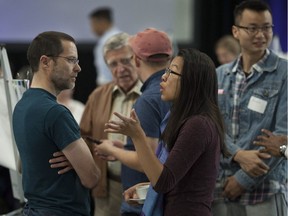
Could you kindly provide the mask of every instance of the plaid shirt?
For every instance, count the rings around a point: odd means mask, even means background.
[[[234,141],[237,139],[239,131],[239,117],[238,113],[239,107],[239,98],[240,98],[242,94],[248,79],[253,76],[253,70],[252,73],[246,78],[244,72],[241,70],[240,69],[236,75],[235,90],[234,89],[233,103],[234,105],[232,119],[232,133]]]
[[[264,201],[268,199],[275,194],[281,192],[287,197],[287,186],[279,184],[279,182],[275,181],[265,181],[259,185],[256,189],[252,191],[248,191],[244,192],[241,196],[234,200],[233,201],[222,196],[224,185],[226,178],[221,182],[222,183],[218,182],[216,183],[216,187],[214,191],[214,201],[224,200],[225,201],[233,202],[237,202],[243,205],[251,205],[264,202]]]
[[[233,103],[234,105],[232,119],[232,132],[234,140],[234,143],[237,139],[239,130],[239,117],[238,113],[239,109],[239,100],[241,96],[245,89],[247,83],[252,76],[257,72],[261,72],[261,70],[259,64],[264,62],[266,60],[270,53],[271,52],[267,49],[265,54],[263,58],[256,64],[253,65],[249,74],[246,78],[246,76],[243,70],[242,65],[242,60],[241,55],[238,59],[237,62],[231,71],[236,73],[236,79],[234,92]]]
[[[262,63],[268,58],[270,52],[267,48],[264,57],[260,61],[253,65],[249,74],[247,78],[244,72],[242,66],[242,60],[241,55],[238,59],[235,65],[232,70],[236,75],[234,90],[233,101],[232,128],[232,132],[233,138],[234,143],[236,143],[238,137],[239,129],[239,102],[242,95],[250,78],[256,73],[262,72],[260,65]],[[242,194],[239,198],[233,201],[244,205],[248,205],[260,203],[268,199],[273,195],[277,193],[282,192],[287,196],[287,185],[282,185],[276,181],[264,181],[259,184],[255,190],[251,191],[247,191]],[[221,182],[217,182],[215,191],[214,192],[214,201],[221,200],[232,201],[222,196],[223,191],[223,187],[226,180],[232,173],[225,173],[223,179],[222,177]]]

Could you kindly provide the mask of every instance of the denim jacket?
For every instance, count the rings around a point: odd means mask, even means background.
[[[287,134],[287,60],[283,59],[279,57],[271,51],[268,57],[263,63],[259,63],[260,68],[257,71],[248,81],[243,94],[240,96],[239,109],[239,132],[237,140],[233,143],[231,130],[233,107],[233,95],[235,83],[236,72],[232,71],[238,60],[221,66],[217,68],[218,84],[218,99],[219,105],[226,127],[226,144],[232,156],[228,159],[222,159],[221,164],[220,178],[233,175],[236,179],[246,190],[250,191],[258,187],[256,186],[265,180],[273,180],[283,184],[286,178],[287,166],[287,161],[282,158],[271,157],[264,162],[270,167],[270,171],[265,175],[258,177],[251,177],[241,169],[239,165],[232,160],[233,156],[240,150],[255,150],[261,148],[253,145],[253,141],[261,134],[261,129],[267,129],[272,131],[276,134]],[[250,109],[248,107],[251,97],[259,99],[262,111]],[[254,100],[254,106],[257,106]],[[265,107],[264,112],[263,107]]]

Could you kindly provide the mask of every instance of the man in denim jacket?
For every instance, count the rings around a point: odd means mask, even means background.
[[[259,151],[260,147],[252,144],[264,128],[272,131],[276,134],[287,134],[287,60],[282,59],[267,48],[271,41],[273,34],[272,16],[269,7],[262,1],[244,1],[235,8],[234,14],[235,24],[232,28],[233,36],[239,41],[242,52],[237,60],[217,68],[218,80],[218,96],[219,104],[226,126],[226,143],[232,156],[221,161],[221,168],[215,192],[215,198],[213,206],[213,216],[253,216],[258,215],[265,216],[280,215],[287,216],[287,201],[284,196],[287,195],[287,161],[283,158],[272,157]]]

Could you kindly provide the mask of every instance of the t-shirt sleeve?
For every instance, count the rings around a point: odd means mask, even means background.
[[[79,126],[69,110],[65,107],[61,105],[57,106],[55,106],[48,111],[46,118],[46,123],[45,125],[48,135],[59,149],[62,150],[71,143],[77,140],[81,137],[80,133],[80,129]]]
[[[208,140],[211,139],[211,134],[207,124],[203,117],[193,117],[188,119],[182,127],[180,131],[177,139],[165,163],[164,164],[164,168],[154,188],[158,192],[165,193],[169,191],[174,188],[177,183],[182,179],[195,163],[199,157],[203,154],[206,148],[207,148]]]

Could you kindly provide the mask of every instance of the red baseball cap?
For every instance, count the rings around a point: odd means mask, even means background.
[[[167,34],[154,28],[148,28],[143,31],[139,32],[135,35],[130,37],[129,42],[130,45],[132,49],[136,56],[137,56],[141,59],[149,61],[163,61],[163,58],[156,58],[158,57],[153,58],[153,55],[159,54],[163,54],[167,55],[167,59],[170,59],[172,55],[172,44]]]

